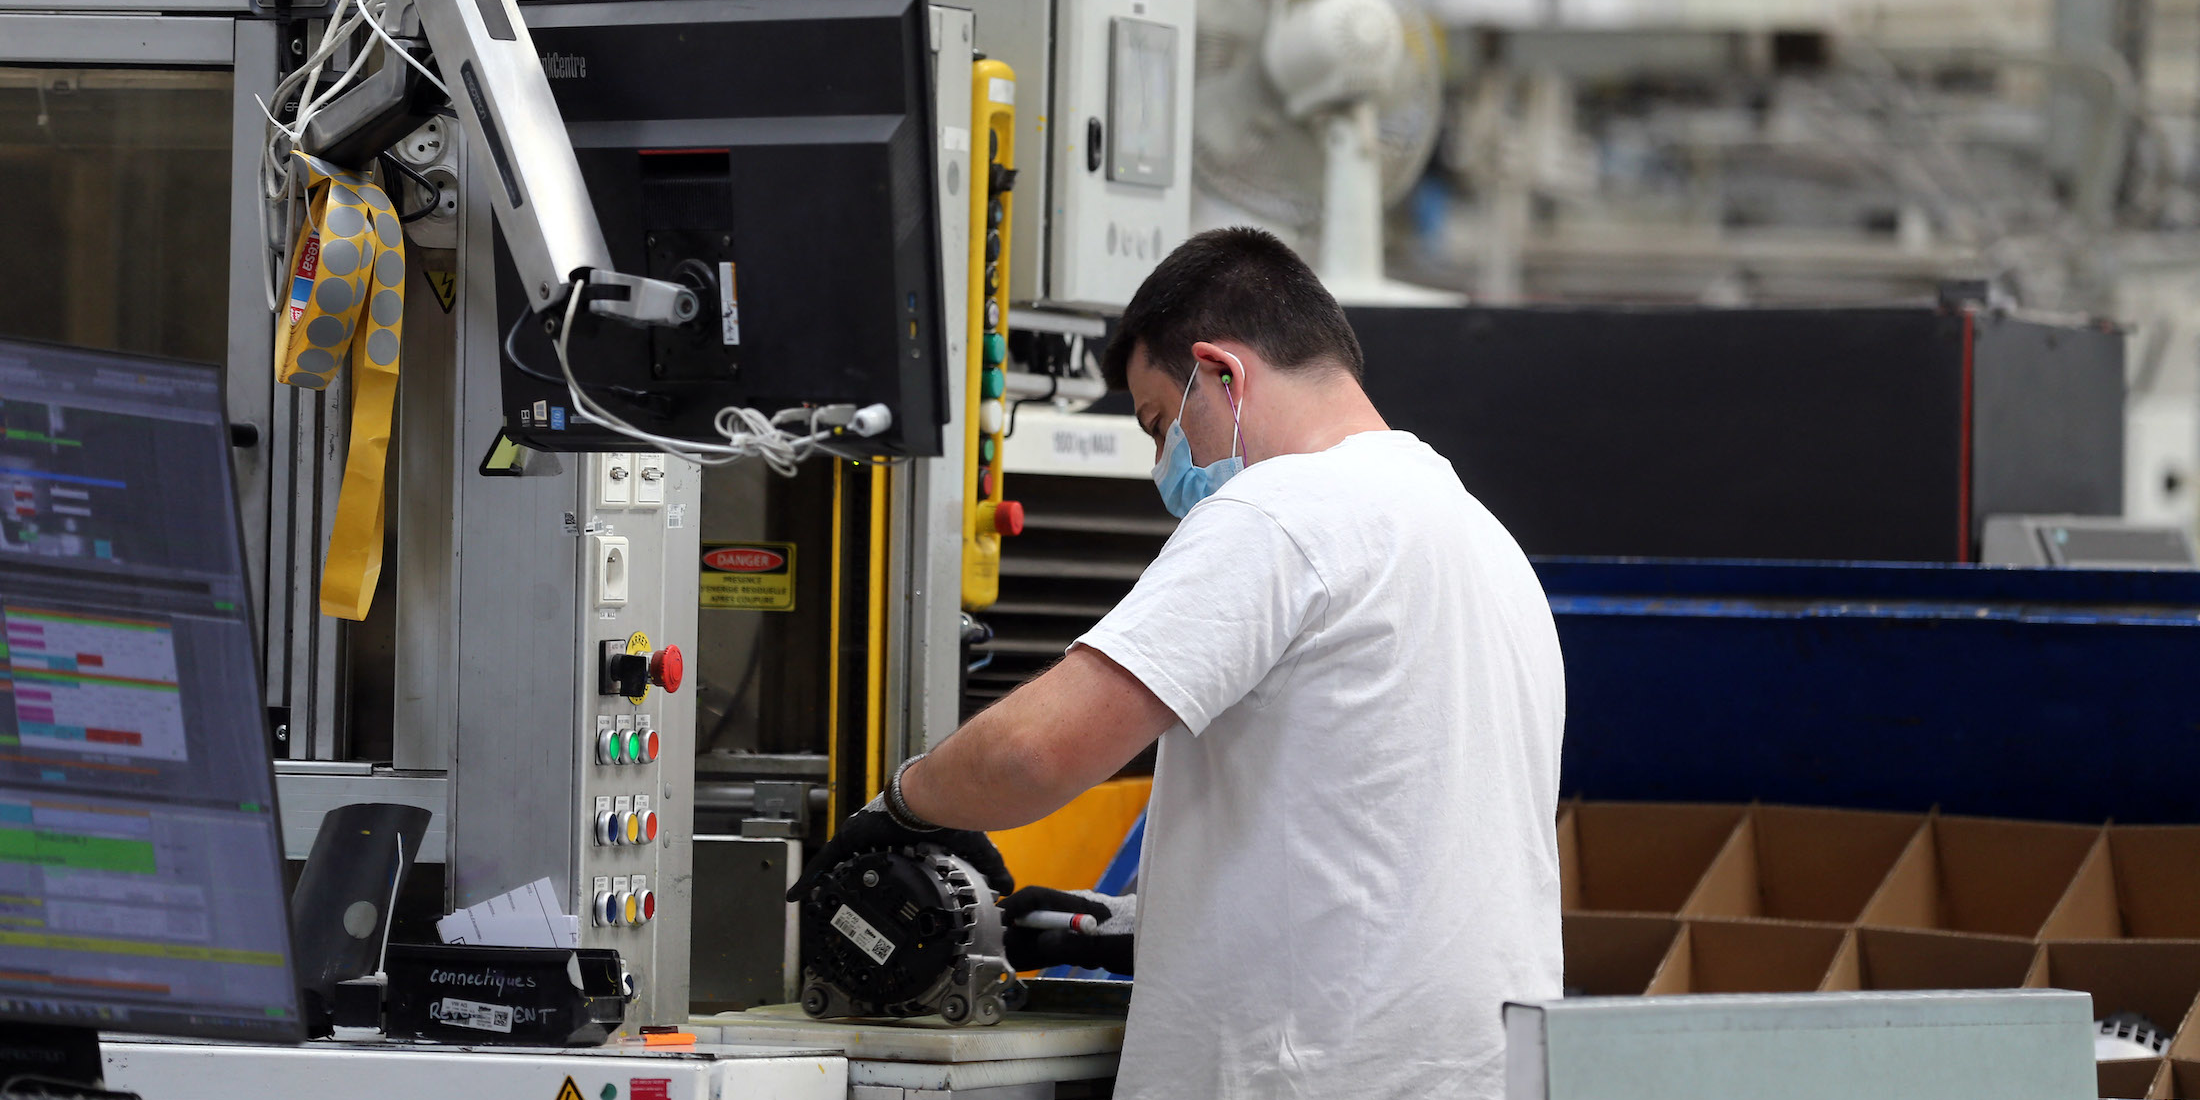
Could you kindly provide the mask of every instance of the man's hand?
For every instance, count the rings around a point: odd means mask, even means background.
[[[1039,970],[1061,965],[1132,975],[1137,896],[1112,897],[1087,891],[1069,892],[1034,886],[1017,890],[1001,903],[1003,922],[1007,924],[1005,945],[1010,964],[1019,971]],[[1097,929],[1088,933],[1062,929],[1020,927],[1017,921],[1034,913],[1061,913],[1089,915],[1100,923]]]
[[[894,821],[880,798],[872,802],[845,820],[786,896],[788,902],[800,902],[822,876],[834,866],[865,852],[927,844],[935,845],[963,859],[983,875],[994,892],[1004,894],[1015,892],[1014,881],[995,846],[983,832],[946,829],[920,831],[907,828]]]

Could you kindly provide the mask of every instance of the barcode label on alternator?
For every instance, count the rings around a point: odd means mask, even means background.
[[[894,945],[873,926],[858,915],[849,906],[843,905],[831,922],[832,926],[879,964],[885,963],[895,950]]]

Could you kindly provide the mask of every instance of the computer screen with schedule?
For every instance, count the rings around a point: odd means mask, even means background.
[[[220,372],[212,367],[0,339],[0,1019],[92,1027],[107,1031],[291,1040],[302,1035],[288,926],[280,840]]]

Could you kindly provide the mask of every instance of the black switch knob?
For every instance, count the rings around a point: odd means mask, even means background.
[[[606,649],[617,646],[618,652],[607,652],[602,661],[599,688],[599,695],[634,697],[645,694],[649,685],[649,659],[648,655],[625,653],[623,642],[612,643],[606,642]]]

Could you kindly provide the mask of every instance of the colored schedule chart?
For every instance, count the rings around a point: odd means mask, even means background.
[[[160,811],[110,801],[0,794],[0,959],[0,995],[80,992],[155,997],[223,997],[244,985],[267,984],[277,993],[288,972],[279,953],[265,949],[271,931],[251,924],[278,918],[239,911],[218,884],[235,871],[224,860],[267,859],[263,846],[250,843],[252,815],[192,810]]]
[[[10,605],[0,610],[5,632],[0,647],[12,685],[18,743],[23,747],[181,762],[188,759],[182,703],[172,629],[165,623]]]

